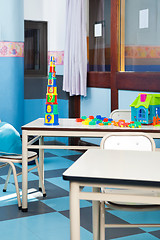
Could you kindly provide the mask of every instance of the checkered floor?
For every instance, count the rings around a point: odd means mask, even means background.
[[[27,213],[24,213],[18,210],[13,177],[12,175],[6,194],[2,192],[7,173],[7,167],[0,169],[0,231],[3,240],[17,239],[24,240],[45,240],[43,239],[51,240],[70,240],[69,205],[69,183],[62,180],[62,173],[82,154],[79,152],[68,150],[47,150],[45,153],[45,185],[47,197],[43,198],[41,193],[37,192],[38,186],[38,178],[36,170],[31,172],[28,174],[29,180],[29,208]],[[150,228],[137,228],[131,229],[107,229],[106,234],[106,239],[127,240],[153,240],[160,239],[160,229]],[[117,211],[110,211],[107,213],[106,220],[110,223],[160,223],[160,211],[148,212],[136,212],[136,213]],[[93,239],[92,230],[92,220],[91,216],[92,212],[91,206],[91,202],[87,201],[81,201],[81,240],[89,240]],[[20,190],[21,188],[21,175],[18,178]],[[21,165],[17,165],[17,172],[21,171]]]

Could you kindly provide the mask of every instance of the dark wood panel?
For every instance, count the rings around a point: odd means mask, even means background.
[[[160,73],[158,72],[120,72],[116,74],[116,86],[118,90],[129,90],[142,91],[146,91],[150,92],[154,91],[155,92],[160,92]]]
[[[80,96],[70,96],[69,99],[69,118],[79,118],[80,116]],[[69,137],[69,145],[78,145],[80,138],[77,138]]]
[[[116,73],[118,70],[118,14],[119,0],[113,0],[115,1],[111,1],[111,111],[112,111],[118,108],[118,92],[116,88]]]
[[[80,116],[80,96],[70,96],[69,99],[69,118],[79,118]]]
[[[88,72],[87,79],[87,87],[103,88],[108,88],[112,87],[110,85],[110,72]]]

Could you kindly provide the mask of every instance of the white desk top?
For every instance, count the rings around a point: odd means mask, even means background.
[[[95,182],[119,184],[134,184],[143,185],[150,186],[148,185],[155,186],[160,186],[160,152],[136,151],[127,151],[109,150],[95,149],[91,149],[86,152],[69,168],[63,173],[64,180],[74,181]]]
[[[78,123],[77,124],[76,119],[70,118],[71,119],[66,118],[62,119],[60,117],[59,121],[59,125],[52,125],[54,126],[48,125],[44,125],[44,120],[43,118],[39,118],[35,120],[23,126],[22,125],[22,130],[44,130],[53,131],[51,130],[58,131],[66,131],[70,130],[75,131],[115,131],[141,131],[143,130],[145,132],[160,132],[160,127],[149,125],[144,125],[140,128],[131,128],[133,129],[126,127],[119,127],[111,125],[106,125],[102,126],[98,125],[83,125],[82,123]]]

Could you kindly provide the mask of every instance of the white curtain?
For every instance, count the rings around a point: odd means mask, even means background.
[[[85,0],[66,0],[66,34],[64,54],[64,69],[63,86],[63,90],[67,92],[69,92],[70,96],[77,95],[79,95],[86,96],[87,80],[87,38],[86,31],[85,8]]]

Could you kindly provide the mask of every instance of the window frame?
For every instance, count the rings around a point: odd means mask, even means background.
[[[47,64],[48,60],[47,57],[48,53],[47,46],[47,22],[43,21],[31,21],[25,20],[24,23],[24,30],[29,29],[39,29],[40,31],[40,69],[36,70],[35,69],[33,70],[24,69],[24,76],[27,77],[40,76],[42,77],[47,76]],[[24,62],[25,60],[25,35],[24,37]]]
[[[142,91],[151,92],[160,92],[160,72],[124,72],[119,70],[121,69],[120,64],[119,57],[120,59],[120,51],[123,51],[124,55],[124,47],[120,48],[120,31],[122,31],[121,27],[120,20],[120,14],[124,13],[125,0],[111,0],[111,57],[110,61],[111,67],[111,72],[88,72],[87,78],[88,86],[89,87],[103,88],[107,88],[111,89],[111,111],[118,108],[118,91],[121,90]],[[122,21],[124,22],[124,15],[123,17]],[[123,32],[123,38],[124,36],[124,30]],[[123,63],[123,69],[124,67],[124,61]]]

